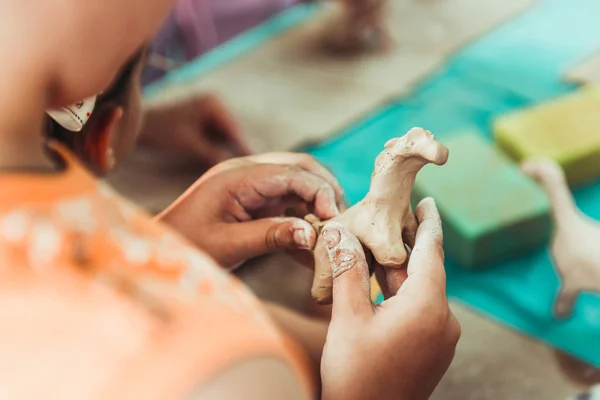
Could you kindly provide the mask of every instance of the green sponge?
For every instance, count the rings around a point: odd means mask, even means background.
[[[448,163],[443,167],[427,166],[422,169],[417,177],[412,195],[413,205],[425,197],[433,197],[436,201],[443,221],[445,250],[449,258],[453,259],[466,268],[480,268],[492,263],[509,258],[527,250],[547,243],[551,232],[550,206],[545,193],[536,183],[521,173],[520,169],[496,148],[477,133],[459,135],[445,143],[450,152]]]
[[[494,124],[494,132],[497,143],[502,149],[518,162],[530,157],[541,156],[553,159],[561,165],[565,171],[568,182],[572,185],[582,183],[600,176],[600,90],[595,87],[589,87],[561,98],[498,118]]]

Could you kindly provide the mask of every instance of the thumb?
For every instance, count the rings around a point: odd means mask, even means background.
[[[358,239],[352,234],[340,222],[329,222],[324,227],[321,233],[325,242],[326,249],[333,276],[333,299],[332,316],[343,315],[349,316],[366,315],[373,312],[373,307],[370,295],[370,279],[369,270],[364,251]]]
[[[314,248],[317,236],[313,227],[307,222],[298,218],[266,218],[247,222],[223,224],[225,229],[218,229],[218,238],[214,245],[229,249],[221,252],[219,261],[228,268],[234,268],[249,259],[278,250],[294,250],[299,249],[310,250]]]

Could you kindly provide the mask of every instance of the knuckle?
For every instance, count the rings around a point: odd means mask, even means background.
[[[445,334],[447,324],[448,320],[448,310],[440,307],[435,307],[437,308],[432,308],[429,312],[429,322],[428,327],[431,332],[436,335]]]
[[[458,343],[461,337],[462,333],[462,329],[460,324],[452,312],[450,312],[450,317],[448,322],[448,326],[447,330],[448,334],[448,339],[451,345],[455,347]]]
[[[297,157],[298,157],[298,164],[307,167],[307,168],[317,163],[316,159],[311,155],[307,153],[299,153]]]
[[[295,173],[293,174],[302,173],[306,172],[304,170],[304,169],[297,165],[291,164],[283,164],[285,165],[280,164],[280,167],[289,172],[290,173]]]
[[[439,304],[439,302],[434,301],[430,301],[421,309],[422,315],[426,316],[423,327],[430,336],[435,337],[442,337],[446,336],[451,313],[447,304]]]

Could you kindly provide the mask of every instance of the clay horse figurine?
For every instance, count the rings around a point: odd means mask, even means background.
[[[411,193],[418,171],[427,164],[444,165],[448,158],[448,148],[436,141],[432,133],[420,128],[414,128],[402,137],[389,140],[375,162],[375,167],[371,179],[371,187],[365,198],[333,219],[346,227],[356,236],[378,264],[388,268],[402,268],[408,256],[407,248],[413,248],[418,224],[410,203]],[[327,260],[327,252],[323,237],[319,235],[315,248],[315,275],[311,292],[314,299],[321,304],[329,304],[332,300],[332,290],[333,280],[332,271]],[[306,218],[319,233],[325,221],[319,221],[312,215]]]

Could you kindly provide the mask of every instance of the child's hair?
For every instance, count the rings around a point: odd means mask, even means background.
[[[135,54],[122,68],[111,86],[104,92],[97,97],[94,107],[95,111],[107,106],[121,107],[126,108],[127,99],[130,92],[135,84],[133,77],[134,72],[139,63],[143,60],[146,50],[142,49]],[[80,132],[73,132],[63,127],[52,118],[48,116],[47,118],[46,139],[58,141],[69,148],[77,154],[81,154],[87,134],[85,124]]]

